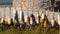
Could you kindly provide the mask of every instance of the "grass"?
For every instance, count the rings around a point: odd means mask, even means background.
[[[19,30],[21,31],[15,29],[12,25],[11,28],[4,31],[3,32],[0,27],[0,33],[1,34],[59,34],[59,30],[54,29],[56,28],[51,28],[52,29],[48,30],[49,28],[42,28],[41,30],[39,26],[34,28],[35,29],[29,30],[21,30],[23,31]]]

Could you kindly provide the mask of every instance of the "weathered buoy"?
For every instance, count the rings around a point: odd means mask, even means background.
[[[58,14],[58,25],[60,25],[60,18]]]
[[[39,24],[39,15],[37,13],[36,19],[36,23]]]
[[[33,22],[33,18],[31,16],[30,18],[30,24],[32,25]]]
[[[26,23],[28,22],[28,17],[29,16],[25,15],[24,20],[25,24]]]
[[[44,28],[48,27],[47,26],[47,16],[45,14],[44,19]]]
[[[4,19],[3,18],[2,16],[1,19],[0,24],[2,24]]]
[[[54,25],[54,19],[52,17],[51,24],[53,28]]]

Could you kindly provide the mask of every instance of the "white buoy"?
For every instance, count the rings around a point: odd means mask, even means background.
[[[54,19],[51,20],[51,25],[54,26]]]
[[[22,21],[22,11],[20,9],[19,17],[19,21]]]
[[[32,17],[30,17],[30,23],[32,26],[33,21]]]
[[[11,8],[11,16],[14,22],[15,18],[16,10],[13,6],[13,8]]]
[[[22,19],[22,11],[21,7],[16,7],[16,8],[18,15],[18,20],[21,21]]]
[[[9,17],[7,21],[10,26],[11,23],[11,19]]]
[[[58,25],[60,25],[60,19],[58,14]]]
[[[44,13],[42,13],[41,17],[42,15],[42,19],[44,19]]]
[[[1,23],[3,23],[3,18],[1,18]]]
[[[11,23],[11,18],[10,11],[11,13],[10,8],[6,7],[5,10],[5,20],[6,22],[5,23],[10,25]]]
[[[28,15],[25,15],[24,18],[24,22],[27,23],[28,21]]]
[[[38,21],[39,16],[38,18],[39,15],[37,13],[36,19],[36,23],[39,24],[39,19]]]
[[[13,24],[16,24],[18,22],[15,20],[16,12],[16,8],[12,7],[11,10],[11,15],[13,22]]]

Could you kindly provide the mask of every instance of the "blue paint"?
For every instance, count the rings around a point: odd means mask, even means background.
[[[13,0],[0,0],[0,5],[8,5],[12,4]]]

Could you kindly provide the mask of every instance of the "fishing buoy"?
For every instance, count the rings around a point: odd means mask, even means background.
[[[3,18],[1,18],[1,22],[0,23],[3,23]]]
[[[10,26],[11,22],[11,19],[9,17],[8,19],[8,23]]]
[[[43,12],[41,16],[43,17],[40,18],[44,19],[44,13]]]
[[[39,24],[39,15],[37,13],[36,19],[36,23]]]
[[[47,16],[45,14],[44,19],[44,28],[48,27],[47,26]]]
[[[33,21],[32,17],[30,17],[30,23],[32,26]]]
[[[44,13],[42,13],[42,15],[40,17],[40,23],[42,23],[44,19]]]
[[[58,25],[60,25],[60,19],[58,14]]]
[[[46,19],[44,21],[44,28],[46,28],[47,24]]]
[[[22,10],[20,8],[19,17],[19,21],[22,21]]]
[[[6,20],[5,18],[6,24],[11,24],[11,19],[10,18],[6,18]]]
[[[28,22],[28,17],[29,16],[25,15],[24,20],[25,23]]]
[[[40,17],[40,23],[42,23],[43,22],[42,17],[41,15]]]
[[[13,22],[15,19],[16,13],[16,9],[14,8],[12,8],[12,16]]]
[[[15,17],[12,17],[13,22],[15,19]]]
[[[51,20],[51,25],[54,26],[54,19]]]

